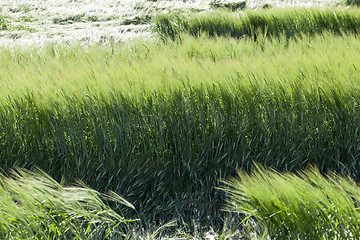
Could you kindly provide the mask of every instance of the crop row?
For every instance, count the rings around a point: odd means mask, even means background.
[[[250,38],[257,42],[259,34],[278,38],[281,36],[288,38],[300,37],[303,35],[308,35],[320,34],[326,31],[336,34],[342,34],[346,33],[359,34],[360,13],[355,9],[313,9],[295,8],[293,9],[280,9],[256,11],[249,11],[237,13],[230,13],[226,11],[216,11],[207,13],[195,14],[163,14],[155,19],[154,30],[164,39],[169,38],[174,40],[178,38],[180,33],[186,32],[194,36],[204,33],[210,36],[228,36],[236,38]]]

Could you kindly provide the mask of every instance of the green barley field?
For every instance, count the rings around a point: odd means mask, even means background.
[[[96,18],[99,24],[139,25],[141,30],[130,29],[142,35],[126,42],[105,36],[106,40],[47,41],[39,45],[24,45],[25,39],[35,37],[24,33],[17,40],[0,46],[0,189],[0,239],[359,239],[360,169],[360,44],[359,39],[360,13],[355,0],[307,8],[303,6],[292,7],[266,3],[213,1],[194,6],[194,1],[174,9],[167,6],[172,0],[131,5],[131,13],[109,12],[104,6],[99,13],[113,13],[106,18]],[[94,22],[86,14],[52,19],[49,11],[36,8],[36,0],[16,11],[3,3],[0,31],[6,40],[25,13],[39,14],[61,29]],[[142,9],[148,15],[135,15]],[[34,30],[41,32],[34,23]]]

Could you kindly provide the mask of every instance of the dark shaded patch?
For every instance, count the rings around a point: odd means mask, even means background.
[[[218,0],[215,0],[210,4],[212,8],[216,9],[217,8],[225,8],[230,10],[233,11],[241,10],[245,8],[246,6],[246,1],[237,2],[233,2],[225,3]]]

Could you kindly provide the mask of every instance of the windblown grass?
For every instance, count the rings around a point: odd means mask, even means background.
[[[278,38],[284,35],[288,38],[303,36],[303,34],[308,35],[320,34],[326,31],[336,34],[342,34],[347,33],[358,34],[360,27],[360,13],[355,9],[315,9],[293,8],[291,9],[279,9],[267,10],[247,11],[244,13],[231,14],[225,11],[218,11],[206,13],[186,15],[182,14],[164,14],[155,19],[154,30],[157,33],[164,39],[168,38],[174,40],[178,38],[180,33],[186,32],[194,36],[198,36],[204,32],[210,36],[230,36],[236,38],[250,37],[256,41],[259,34]]]
[[[3,239],[72,239],[121,239],[123,234],[120,228],[128,221],[116,213],[101,200],[99,193],[87,187],[80,181],[77,187],[64,187],[58,183],[45,173],[40,171],[30,172],[26,170],[18,170],[12,172],[11,177],[7,177],[1,176],[0,185],[0,238]],[[129,206],[130,204],[118,196],[114,195],[109,199],[117,199]]]
[[[140,215],[150,221],[167,221],[179,216],[185,220],[198,219],[209,224],[217,222],[222,217],[217,212],[221,207],[224,194],[214,189],[219,180],[235,173],[236,169],[251,169],[253,161],[282,170],[292,171],[313,164],[318,165],[321,171],[335,170],[359,178],[359,131],[360,121],[359,60],[360,43],[354,35],[341,37],[325,34],[310,38],[288,40],[284,37],[271,41],[264,37],[259,42],[221,38],[208,39],[204,37],[196,38],[184,37],[182,42],[121,45],[82,47],[51,47],[40,50],[1,50],[0,81],[0,152],[1,166],[6,169],[16,166],[30,168],[38,166],[58,180],[79,178],[100,192],[110,189],[123,196],[136,206]],[[138,216],[129,210],[125,216]]]
[[[250,222],[255,219],[257,227],[257,231],[261,230],[271,239],[360,239],[360,222],[358,221],[360,214],[358,207],[360,203],[360,189],[355,182],[348,178],[344,178],[332,173],[325,177],[319,173],[318,168],[313,167],[308,170],[294,174],[281,174],[273,170],[266,170],[258,165],[255,170],[250,174],[243,172],[239,172],[239,176],[224,182],[226,183],[225,190],[230,194],[229,207],[229,211],[238,211],[245,214],[250,233],[254,231],[251,227]]]

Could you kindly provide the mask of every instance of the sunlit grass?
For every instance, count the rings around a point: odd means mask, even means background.
[[[225,182],[226,186],[223,188],[230,194],[229,205],[229,211],[237,211],[247,215],[243,223],[248,227],[249,235],[254,234],[255,230],[259,233],[262,231],[269,239],[358,239],[360,227],[359,219],[360,187],[352,180],[332,173],[325,177],[314,167],[296,174],[282,174],[273,170],[266,170],[258,165],[251,174],[239,171],[239,175]]]
[[[108,47],[95,45],[90,47],[62,46],[47,47],[41,50],[16,50],[2,49],[0,59],[3,64],[0,67],[1,78],[0,87],[0,99],[4,102],[10,98],[18,99],[29,93],[39,100],[61,99],[65,96],[90,96],[109,95],[121,93],[127,96],[138,97],[149,92],[156,91],[166,92],[186,86],[219,85],[226,87],[236,84],[247,86],[255,84],[263,88],[277,88],[282,85],[285,91],[292,91],[285,86],[293,84],[304,84],[304,91],[317,87],[328,89],[340,86],[346,90],[357,89],[358,69],[359,56],[355,53],[360,49],[356,36],[333,37],[330,33],[310,38],[287,40],[283,39],[273,40],[260,37],[259,41],[255,43],[247,39],[236,40],[225,38],[207,39],[205,36],[197,39],[184,36],[183,42],[166,44],[155,42],[139,42],[132,45],[122,44],[115,44]]]
[[[124,235],[121,229],[128,221],[116,213],[101,200],[99,193],[89,188],[83,183],[79,181],[78,186],[66,187],[58,183],[45,173],[38,170],[34,172],[23,170],[12,171],[11,176],[7,177],[1,176],[0,193],[0,235],[1,239],[17,240],[22,239],[109,239],[121,239]],[[120,197],[113,194],[110,199],[120,201],[131,207],[131,205]]]

